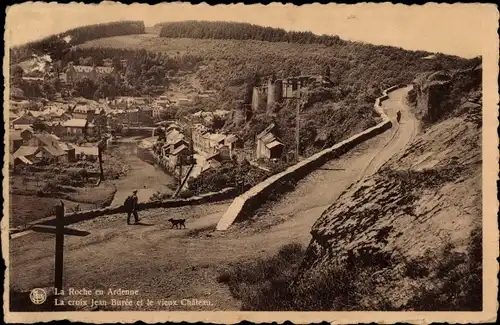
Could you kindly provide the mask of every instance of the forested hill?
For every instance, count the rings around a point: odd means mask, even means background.
[[[285,42],[305,44],[320,44],[328,46],[337,45],[346,42],[335,36],[323,35],[319,36],[309,32],[300,32],[292,31],[288,32],[280,28],[267,27],[245,23],[214,21],[184,21],[180,22],[173,22],[161,23],[156,26],[161,26],[160,37],[177,38],[228,39],[241,40],[252,40],[276,42]]]
[[[239,71],[244,75],[264,75],[275,74],[279,77],[286,77],[301,74],[312,74],[323,73],[327,70],[331,71],[333,79],[337,82],[351,84],[356,83],[366,88],[369,83],[385,83],[376,87],[387,87],[395,83],[409,82],[420,72],[445,69],[457,69],[469,64],[468,60],[455,56],[440,54],[433,55],[425,51],[412,51],[390,46],[382,46],[365,43],[342,40],[338,36],[316,35],[310,32],[288,32],[283,29],[259,26],[247,23],[196,21],[159,23],[156,27],[161,26],[160,37],[166,42],[172,43],[174,39],[202,39],[203,48],[215,46],[213,50],[203,50],[204,57],[209,56],[218,61],[233,61],[232,68]],[[237,79],[229,83],[233,85],[247,80],[241,75],[236,77],[237,72],[226,73],[226,79]],[[190,53],[195,54],[197,46],[191,42]],[[245,67],[235,68],[243,62]],[[223,41],[234,41],[235,43],[221,42]],[[207,43],[213,40],[218,42]]]
[[[71,29],[59,34],[49,36],[40,40],[34,41],[20,46],[14,47],[10,49],[10,59],[13,64],[30,58],[32,54],[48,54],[52,57],[59,58],[68,51],[72,46],[82,44],[88,41],[102,38],[122,35],[141,34],[145,33],[145,26],[143,21],[120,21],[114,22],[89,25]]]

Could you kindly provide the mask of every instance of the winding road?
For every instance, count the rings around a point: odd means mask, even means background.
[[[311,227],[325,209],[331,205],[348,187],[376,172],[388,159],[401,154],[418,131],[418,123],[405,102],[406,95],[411,88],[407,87],[390,93],[389,99],[383,102],[383,109],[394,122],[391,129],[361,144],[339,159],[332,160],[300,181],[295,190],[257,212],[262,215],[251,222],[236,224],[226,232],[213,232],[218,221],[229,206],[230,201],[204,205],[167,209],[157,209],[140,212],[142,225],[126,226],[125,215],[112,215],[82,222],[70,227],[89,232],[87,237],[67,236],[65,240],[65,286],[77,288],[124,288],[140,290],[140,298],[179,300],[185,298],[207,299],[212,302],[212,306],[191,306],[187,310],[239,310],[241,304],[232,297],[227,287],[217,282],[217,277],[227,265],[273,255],[281,246],[293,242],[309,244]],[[10,276],[12,289],[25,292],[35,287],[51,287],[53,279],[54,249],[54,235],[45,233],[33,233],[10,241]],[[171,218],[186,218],[188,229],[172,230],[167,220]],[[152,307],[144,310],[185,310],[186,306]],[[396,123],[396,113],[400,109],[402,116],[400,123]],[[117,306],[108,310],[119,310]]]

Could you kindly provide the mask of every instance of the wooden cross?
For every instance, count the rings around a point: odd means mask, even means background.
[[[64,236],[67,235],[80,236],[80,237],[89,235],[91,233],[88,232],[76,230],[75,229],[65,228],[64,207],[64,202],[61,201],[61,205],[57,205],[55,208],[56,222],[55,233],[56,237],[55,244],[55,259],[54,286],[57,291],[62,291],[63,287],[63,275],[64,249]],[[38,226],[34,226],[31,230],[42,232],[54,233],[54,229],[46,227]]]

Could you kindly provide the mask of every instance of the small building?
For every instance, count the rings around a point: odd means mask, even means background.
[[[89,121],[93,121],[96,115],[96,108],[89,105],[79,105],[74,108],[72,113],[72,117],[76,119],[85,119]]]
[[[32,126],[36,121],[36,118],[31,115],[27,114],[25,114],[11,122],[11,128],[15,129],[16,130],[22,130]]]
[[[271,159],[280,158],[283,152],[284,145],[275,135],[273,132],[275,128],[275,124],[274,123],[270,125],[256,137],[256,158],[259,159],[263,158],[266,159]]]
[[[165,113],[165,107],[162,106],[157,103],[154,103],[156,104],[152,106],[152,115],[153,119],[159,119],[162,115],[164,111]]]
[[[171,151],[169,156],[167,158],[168,163],[171,169],[175,168],[178,164],[182,163],[183,165],[187,163],[188,158],[190,154],[188,146],[184,144],[180,144],[180,145],[176,147],[173,151]]]
[[[94,161],[98,158],[99,150],[97,146],[75,146],[74,149],[75,159],[77,160],[81,160]]]
[[[88,121],[85,119],[71,119],[62,123],[63,131],[63,135],[68,135],[80,136],[86,134],[87,124],[88,126]]]
[[[202,137],[207,133],[208,133],[208,128],[201,124],[194,124],[192,128],[191,136],[193,144],[193,149],[198,152],[204,152],[206,138]]]
[[[34,147],[42,147],[46,149],[51,155],[57,156],[59,161],[74,161],[74,149],[72,146],[60,141],[60,140],[56,135],[47,133],[34,133],[28,140],[24,141],[23,146]],[[66,154],[66,158],[59,157],[62,153]]]
[[[10,153],[13,153],[19,149],[22,145],[24,141],[21,135],[21,131],[19,130],[12,130],[11,128],[10,133],[9,139],[10,141]]]
[[[10,160],[14,167],[21,165],[26,165],[24,166],[33,165],[33,162],[24,156],[19,156],[17,157],[12,157],[11,160]]]
[[[113,67],[106,67],[78,65],[74,65],[70,63],[65,73],[65,78],[67,83],[73,83],[85,77],[90,79],[94,81],[101,76],[114,75],[115,71]]]
[[[163,155],[167,157],[175,152],[179,147],[184,146],[189,149],[189,145],[186,140],[182,137],[178,137],[178,138],[171,140],[167,140],[166,144],[163,146],[165,155]]]
[[[103,58],[103,65],[106,67],[112,67],[113,65],[113,59],[109,58],[105,58],[104,60]]]
[[[242,139],[237,136],[233,134],[229,134],[224,140],[224,145],[228,147],[230,151],[231,152],[237,149],[239,149],[243,148],[244,144]]]
[[[13,158],[24,157],[32,163],[39,163],[43,161],[50,163],[59,162],[63,163],[68,161],[66,153],[61,149],[50,146],[33,146],[23,145],[13,154]]]
[[[222,164],[223,162],[231,160],[231,159],[228,155],[229,152],[227,147],[223,148],[221,146],[221,150],[214,153],[206,158],[206,162],[209,164],[210,168],[219,168]]]
[[[12,153],[18,150],[23,144],[31,139],[34,133],[33,129],[30,127],[28,127],[22,130],[18,130],[10,129],[10,138],[9,136],[10,144],[10,152]]]
[[[210,155],[215,153],[220,146],[224,145],[224,141],[226,137],[224,134],[212,133],[208,133],[204,135],[204,136],[207,141],[206,142],[207,146],[205,148],[205,153]]]
[[[18,148],[12,156],[12,158],[14,162],[14,166],[15,166],[20,163],[26,165],[31,165],[40,161],[36,156],[37,154],[41,149],[42,148],[30,146],[20,146],[22,147]],[[16,159],[18,159],[18,157],[20,161],[16,163]]]

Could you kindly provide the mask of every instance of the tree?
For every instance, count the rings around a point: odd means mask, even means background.
[[[53,82],[47,80],[43,82],[42,88],[46,98],[49,99],[54,99],[57,90]]]
[[[47,131],[47,125],[38,120],[36,120],[31,126],[34,132],[39,133],[37,132],[42,132]]]
[[[82,96],[89,99],[93,99],[97,89],[97,86],[94,81],[86,77],[83,78],[78,80],[77,80],[74,87],[75,91],[76,91]]]
[[[22,79],[24,72],[24,71],[19,65],[15,65],[12,70],[11,75],[13,77],[14,81],[18,81]]]
[[[220,116],[216,115],[214,115],[211,122],[211,128],[215,130],[217,130],[222,129],[225,124],[225,119]]]

